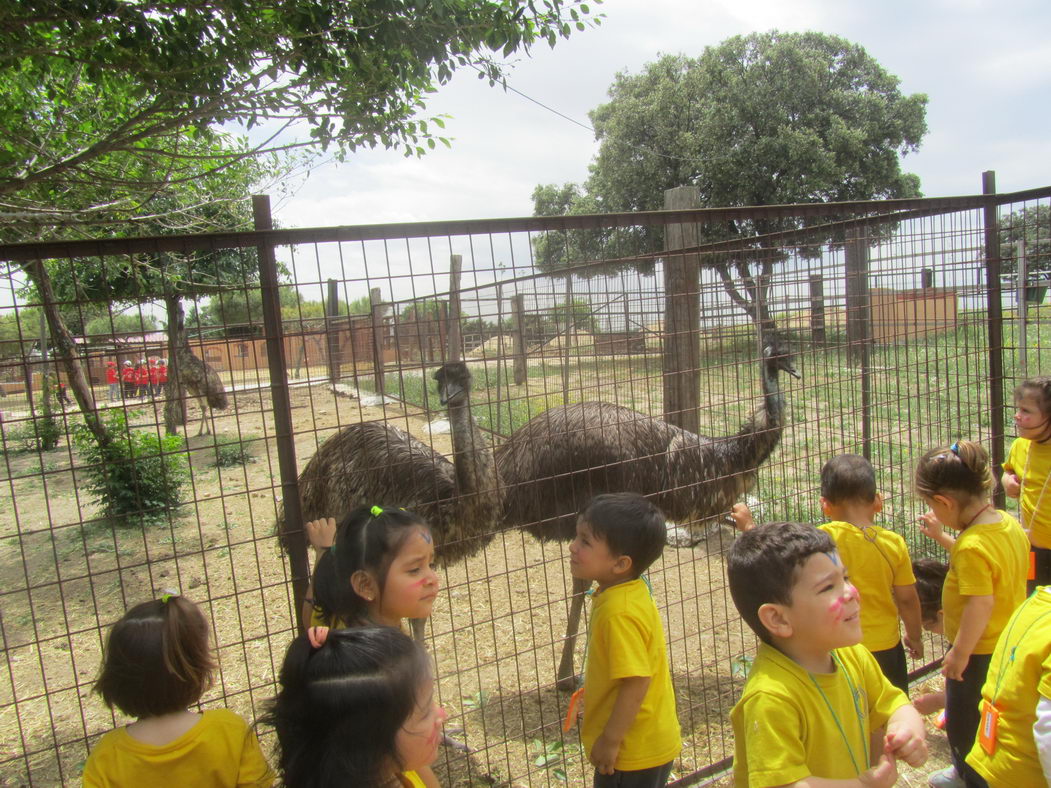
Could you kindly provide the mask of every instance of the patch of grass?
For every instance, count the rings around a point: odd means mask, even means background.
[[[256,462],[256,458],[253,452],[252,447],[255,440],[254,436],[224,436],[216,436],[214,459],[209,464],[216,468],[227,468]]]

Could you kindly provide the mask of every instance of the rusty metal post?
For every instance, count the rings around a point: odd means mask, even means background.
[[[325,324],[327,360],[330,383],[334,384],[338,382],[341,376],[342,359],[340,358],[339,341],[337,328],[339,311],[338,292],[338,285],[336,279],[330,278],[327,283],[327,300],[325,312],[326,316]],[[307,365],[309,371],[309,359]]]
[[[374,384],[376,393],[381,397],[385,396],[384,370],[385,366],[383,355],[384,345],[383,328],[383,315],[384,307],[381,303],[381,288],[371,288],[370,293],[373,360]]]
[[[461,311],[460,296],[462,256],[457,254],[450,255],[448,324],[447,333],[447,361],[456,362],[462,360]]]
[[[284,540],[288,553],[292,580],[294,615],[298,616],[302,609],[309,581],[309,564],[306,536],[302,529],[302,509],[298,485],[298,477],[287,375],[287,366],[280,306],[277,265],[273,246],[265,240],[259,240],[258,250],[263,316],[270,380],[270,386],[275,428],[275,439],[278,455],[285,529]],[[273,230],[269,197],[265,195],[254,195],[252,199],[254,226],[256,230]],[[309,622],[300,622],[301,628]]]
[[[1000,479],[1005,456],[1004,391],[1002,281],[1002,264],[999,239],[998,206],[991,202],[983,208],[985,266],[986,272],[988,327],[989,411],[991,458],[994,465],[995,478]],[[983,195],[996,194],[995,171],[987,171],[982,174]],[[1005,504],[1004,490],[997,484],[994,493],[995,506],[1002,508]]]
[[[864,227],[847,231],[846,247],[848,354],[849,359],[860,366],[861,377],[862,437],[862,455],[871,461],[872,419],[871,318],[868,273],[868,243]]]
[[[825,344],[827,339],[825,320],[825,309],[823,289],[823,277],[819,275],[810,275],[809,280],[810,312],[810,321],[811,341],[816,345],[820,346]]]
[[[528,373],[527,368],[526,349],[524,333],[524,295],[518,292],[512,300],[513,308],[513,313],[512,317],[513,323],[512,333],[513,337],[513,369],[514,381],[516,385],[522,385],[526,383]]]

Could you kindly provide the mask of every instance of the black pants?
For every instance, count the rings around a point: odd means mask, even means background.
[[[1051,584],[1051,549],[1032,547],[1031,550],[1035,567],[1035,578],[1027,582],[1027,594],[1032,594],[1036,587]]]
[[[596,770],[594,776],[594,788],[663,788],[666,784],[673,766],[673,761],[664,765],[643,770],[625,771],[616,770],[613,775],[603,775]]]
[[[984,683],[991,659],[991,654],[976,655],[972,654],[961,681],[946,678],[946,721],[945,730],[950,747],[953,764],[959,776],[970,786],[984,785],[984,780],[964,761],[974,744],[980,720],[981,687]]]
[[[896,646],[889,649],[871,652],[879,665],[883,673],[890,682],[908,695],[909,689],[908,674],[905,651],[902,643],[900,641]]]

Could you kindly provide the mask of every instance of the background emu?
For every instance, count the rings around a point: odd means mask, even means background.
[[[507,488],[504,504],[504,525],[522,527],[541,540],[569,542],[574,538],[577,512],[597,493],[629,491],[648,496],[673,523],[708,523],[727,513],[732,505],[755,486],[758,466],[769,457],[780,440],[784,425],[784,401],[777,377],[782,370],[798,378],[788,347],[779,337],[769,337],[759,363],[764,402],[733,436],[704,437],[620,406],[599,402],[584,402],[548,409],[520,427],[496,452],[497,468]],[[573,654],[586,582],[574,580],[572,602],[558,675],[559,688],[570,689],[574,685]]]
[[[345,426],[325,441],[300,473],[299,483],[304,521],[332,516],[338,520],[359,505],[401,506],[421,516],[432,528],[438,560],[444,565],[475,554],[490,542],[502,514],[502,489],[490,446],[477,424],[470,409],[470,372],[463,362],[446,363],[435,372],[440,402],[447,407],[453,446],[453,461],[405,432],[382,421],[364,422]],[[282,540],[287,538],[287,527],[282,514],[278,524]],[[417,638],[422,635],[423,621],[412,623]]]
[[[211,409],[225,410],[228,406],[228,397],[221,379],[211,366],[194,354],[188,345],[181,344],[177,346],[175,361],[178,378],[186,389],[189,395],[196,398],[201,410],[201,422],[197,435],[211,434]]]

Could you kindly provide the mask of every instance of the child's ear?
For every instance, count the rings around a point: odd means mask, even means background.
[[[374,578],[371,574],[363,570],[357,570],[351,577],[350,582],[353,589],[356,594],[368,602],[373,602],[379,596],[379,590]]]
[[[633,563],[632,559],[628,554],[623,554],[618,557],[614,563],[613,569],[616,574],[626,574],[631,571]]]
[[[881,513],[884,507],[884,503],[883,498],[881,494],[877,492],[873,501],[873,509],[872,507],[873,514]]]
[[[820,505],[823,516],[828,519],[832,519],[830,514],[830,510],[832,505],[830,501],[822,495],[819,500]]]
[[[936,501],[950,509],[951,511],[959,508],[959,504],[953,497],[940,494],[931,495],[931,500]]]
[[[787,613],[786,606],[775,603],[764,603],[758,610],[758,616],[761,623],[771,635],[781,638],[791,637],[793,630],[790,619]]]

